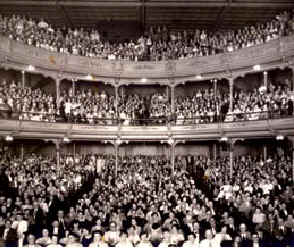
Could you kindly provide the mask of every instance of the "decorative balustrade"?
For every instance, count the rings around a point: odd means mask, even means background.
[[[269,137],[274,136],[278,133],[285,136],[294,134],[294,116],[289,118],[249,121],[245,121],[225,123],[217,123],[195,124],[180,126],[173,125],[159,126],[123,126],[119,125],[113,126],[102,126],[82,124],[56,123],[28,121],[10,120],[0,120],[0,136],[12,135],[21,138],[50,138],[54,139],[58,138],[62,139],[65,135],[74,140],[109,140],[119,138],[129,140],[158,140],[167,139],[171,136],[176,139],[184,139],[213,140],[218,139],[223,135],[229,138]]]
[[[11,40],[6,37],[0,37],[0,59],[2,66],[19,70],[26,70],[27,65],[35,65],[36,71],[48,76],[55,78],[86,78],[87,75],[91,74],[94,80],[100,80],[112,83],[116,83],[118,79],[120,83],[163,83],[167,84],[173,81],[179,82],[189,80],[195,80],[195,75],[201,75],[208,78],[222,78],[232,74],[242,74],[252,71],[252,66],[258,64],[265,70],[278,67],[294,66],[294,36],[273,40],[265,44],[241,49],[234,52],[202,57],[196,57],[180,60],[153,62],[138,62],[113,60],[113,61],[94,58],[56,53],[43,49],[25,45],[21,43]],[[140,81],[142,78],[147,79],[147,80]]]

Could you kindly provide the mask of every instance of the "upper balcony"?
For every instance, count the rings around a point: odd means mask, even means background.
[[[294,67],[294,36],[288,36],[260,45],[241,49],[234,52],[202,57],[197,57],[180,60],[153,62],[140,62],[111,60],[103,60],[95,58],[77,56],[51,52],[47,50],[25,45],[5,37],[0,37],[0,59],[2,67],[20,70],[27,70],[29,65],[33,65],[36,71],[48,77],[64,79],[66,78],[71,79],[76,78],[85,79],[90,74],[93,81],[103,81],[124,84],[130,83],[147,84],[157,83],[168,84],[172,82],[180,82],[197,79],[197,75],[203,78],[223,78],[243,75],[252,71],[254,65],[260,65],[262,70],[268,70],[276,68]]]

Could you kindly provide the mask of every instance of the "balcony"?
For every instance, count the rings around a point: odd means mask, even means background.
[[[235,52],[203,57],[197,57],[188,59],[173,61],[147,62],[117,61],[102,60],[94,58],[62,54],[50,52],[46,50],[25,45],[9,39],[5,37],[0,37],[0,57],[3,67],[19,70],[26,70],[28,65],[34,65],[36,71],[46,76],[54,78],[86,78],[87,75],[92,75],[94,81],[104,81],[109,82],[132,83],[142,84],[155,83],[169,83],[171,80],[180,82],[190,80],[195,80],[195,76],[200,75],[206,78],[221,78],[226,77],[231,74],[243,75],[253,70],[253,65],[261,65],[261,70],[267,70],[279,67],[294,67],[294,47],[293,36],[288,36],[260,45],[241,49]]]
[[[0,120],[0,136],[12,135],[17,138],[26,139],[61,139],[66,136],[74,140],[109,140],[119,138],[127,140],[136,140],[140,141],[145,140],[159,140],[167,139],[172,136],[174,139],[197,140],[215,140],[220,139],[224,135],[229,138],[253,138],[272,137],[278,135],[293,135],[294,131],[294,116],[281,119],[276,119],[249,121],[245,121],[226,123],[195,124],[191,125],[178,126],[170,124],[162,126],[120,126],[122,125],[107,126],[84,124],[56,123],[28,121],[10,120]]]

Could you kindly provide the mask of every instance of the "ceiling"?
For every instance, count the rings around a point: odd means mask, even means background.
[[[294,9],[294,0],[190,0],[186,1],[180,0],[106,0],[108,1],[97,0],[0,0],[0,13],[7,15],[16,14],[23,14],[32,17],[39,18],[44,17],[48,22],[58,26],[74,26],[95,27],[109,29],[109,28],[125,30],[124,24],[129,27],[142,30],[151,25],[165,25],[171,29],[181,30],[185,29],[190,30],[197,28],[203,28],[211,30],[232,28],[235,29],[250,24],[258,22],[264,22],[272,18],[281,11]]]

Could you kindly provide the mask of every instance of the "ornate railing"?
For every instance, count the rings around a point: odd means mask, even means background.
[[[190,80],[195,79],[196,74],[208,77],[224,77],[229,73],[246,73],[252,70],[252,66],[259,64],[265,69],[282,65],[285,66],[294,64],[294,36],[273,40],[265,44],[241,49],[234,52],[210,56],[189,58],[189,59],[167,61],[151,62],[112,61],[80,56],[69,55],[51,52],[44,49],[28,46],[18,42],[11,40],[6,37],[0,37],[0,59],[3,67],[26,70],[28,65],[34,65],[37,71],[47,76],[67,78],[86,78],[90,73],[94,80],[100,80],[112,82],[119,79],[122,82],[128,83],[132,82],[144,84],[154,82],[170,82],[170,80]]]
[[[182,125],[175,125],[171,122],[167,122],[166,125],[148,126],[139,126],[121,125],[119,121],[117,125],[96,125],[84,123],[79,124],[71,123],[46,122],[36,121],[12,120],[0,120],[0,136],[11,135],[21,138],[40,138],[44,139],[49,138],[63,138],[65,135],[72,139],[79,140],[106,140],[119,138],[129,140],[159,140],[166,139],[172,136],[176,139],[190,139],[207,140],[218,139],[224,135],[229,138],[270,137],[280,134],[287,136],[294,134],[294,116],[283,116],[286,118],[272,119],[266,119],[246,121],[225,122],[207,123],[197,123]]]

